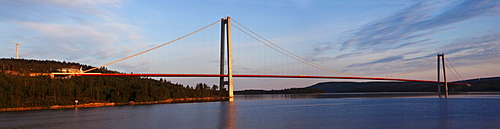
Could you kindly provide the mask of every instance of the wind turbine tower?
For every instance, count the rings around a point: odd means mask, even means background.
[[[19,47],[20,44],[24,42],[21,42],[17,43],[11,40],[12,42],[16,44],[16,59],[18,59],[18,55]]]

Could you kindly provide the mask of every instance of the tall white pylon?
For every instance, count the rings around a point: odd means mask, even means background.
[[[17,43],[11,40],[12,42],[16,44],[16,59],[18,59],[18,55],[19,47],[20,44],[24,42],[21,42]]]

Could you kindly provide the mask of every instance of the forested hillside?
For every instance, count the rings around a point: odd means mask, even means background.
[[[167,80],[135,77],[73,77],[70,79],[53,79],[48,76],[28,76],[29,73],[46,73],[54,71],[61,68],[75,68],[90,69],[92,66],[76,63],[52,61],[47,60],[43,61],[37,60],[11,59],[0,59],[0,93],[0,108],[21,107],[33,107],[57,105],[72,105],[76,99],[80,101],[79,103],[106,102],[114,102],[125,103],[130,101],[141,102],[156,101],[174,98],[214,97],[227,96],[227,91],[219,91],[216,85],[210,86],[200,83],[195,86],[184,86],[181,84],[174,84]],[[105,68],[101,68],[90,72],[103,73],[117,73],[117,71],[110,71]]]
[[[54,72],[58,69],[63,68],[68,68],[81,69],[79,68],[85,69],[83,70],[93,68],[93,66],[87,65],[71,62],[66,62],[64,61],[62,62],[50,60],[32,60],[20,59],[6,58],[2,58],[4,59],[0,59],[0,63],[1,65],[0,70],[6,72],[6,71],[10,71],[19,72],[20,74],[35,73],[45,73]],[[113,71],[107,70],[104,66],[104,68],[97,69],[90,72],[103,73],[117,73],[117,71]]]
[[[312,86],[306,88],[315,88],[319,89],[328,93],[349,92],[437,92],[437,83],[407,82],[321,82],[323,83],[318,83]],[[500,91],[500,77],[494,77],[490,78],[475,79],[465,80],[465,82],[469,83],[471,86],[456,85],[450,84],[448,89],[452,92],[461,92],[484,91]],[[463,81],[459,81],[459,83],[463,83]],[[442,90],[444,91],[444,86]]]

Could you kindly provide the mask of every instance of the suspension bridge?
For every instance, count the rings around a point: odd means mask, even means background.
[[[362,76],[333,69],[309,60],[281,47],[266,39],[229,17],[225,17],[206,26],[171,41],[167,42],[115,61],[90,69],[85,70],[79,73],[74,73],[74,76],[128,76],[151,77],[212,77],[219,78],[219,86],[221,89],[227,86],[229,93],[229,97],[233,97],[234,77],[249,78],[279,78],[346,79],[377,80],[402,81],[437,83],[437,90],[441,96],[441,84],[445,84],[446,98],[448,95],[448,84],[465,85],[469,85],[466,83],[457,83],[447,82],[445,69],[449,69],[453,74],[461,77],[455,69],[451,70],[445,62],[444,53],[437,56],[421,62],[424,62],[412,69],[406,70],[398,74],[388,76],[374,77]],[[410,77],[402,77],[414,73],[422,72],[425,69],[435,69],[434,65],[430,65],[436,57],[438,62],[437,67],[437,75],[434,73],[423,76],[436,76],[438,80],[413,79]],[[113,64],[119,67],[132,70],[125,73],[87,73],[93,70],[105,67]],[[441,74],[441,67],[444,81],[440,81]],[[243,53],[233,55],[233,51]],[[216,25],[220,22],[220,30]],[[187,38],[199,36],[198,38]],[[235,27],[236,31],[231,30]]]

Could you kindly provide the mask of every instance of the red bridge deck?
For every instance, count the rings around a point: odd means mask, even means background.
[[[367,77],[349,77],[327,76],[317,76],[295,75],[241,75],[235,74],[237,75],[233,75],[233,77],[237,77],[262,78],[308,78],[329,79],[349,79],[370,80],[382,80],[403,81],[420,82],[435,83],[445,83],[443,82],[424,80],[402,79],[391,78],[387,78]],[[225,74],[108,74],[110,73],[95,74],[91,73],[93,74],[75,74],[78,76],[130,76],[151,77],[226,77],[229,75]],[[469,84],[448,82],[448,84],[452,84],[470,86]]]

